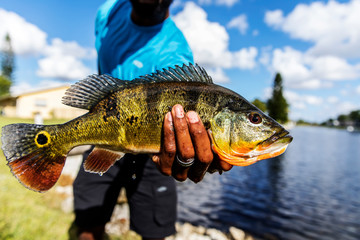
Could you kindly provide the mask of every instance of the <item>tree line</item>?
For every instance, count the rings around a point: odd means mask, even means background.
[[[331,118],[321,124],[321,125],[326,126],[327,126],[346,127],[351,126],[355,127],[360,128],[360,109],[358,110],[351,111],[349,114],[342,114],[335,118]]]
[[[8,96],[10,93],[10,88],[13,83],[14,79],[14,74],[13,74],[15,67],[15,55],[12,48],[11,39],[9,34],[6,34],[5,39],[5,41],[2,49],[1,50],[0,60],[1,60],[0,84],[0,97]]]

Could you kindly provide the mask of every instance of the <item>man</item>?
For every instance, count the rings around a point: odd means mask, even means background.
[[[96,174],[86,173],[82,166],[74,183],[75,222],[79,229],[79,239],[102,239],[104,232],[105,224],[109,221],[119,193],[121,188],[125,186],[130,208],[130,227],[145,239],[162,239],[175,232],[174,224],[176,220],[176,188],[174,179],[164,175],[170,175],[179,180],[184,180],[188,178],[196,182],[201,180],[213,161],[211,168],[228,170],[231,166],[219,161],[214,161],[209,138],[205,129],[198,116],[195,112],[184,113],[182,106],[176,104],[170,113],[166,114],[164,121],[164,134],[162,150],[160,154],[154,155],[152,160],[146,155],[133,155],[127,154],[112,167],[102,177]],[[163,68],[193,62],[192,53],[184,37],[169,16],[169,7],[171,0],[109,0],[99,8],[96,20],[96,48],[98,52],[98,65],[100,74],[106,73],[118,78],[130,80]]]

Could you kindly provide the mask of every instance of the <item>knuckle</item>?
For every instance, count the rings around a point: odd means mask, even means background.
[[[166,152],[166,157],[169,159],[174,159],[176,154],[176,151],[168,151],[170,152]]]
[[[202,136],[206,133],[207,134],[205,129],[200,128],[196,128],[196,129],[191,130],[192,135],[197,136]]]
[[[182,152],[180,155],[180,157],[184,160],[191,159],[189,158],[194,158],[195,155],[193,149],[188,148],[190,149],[187,151]]]
[[[169,155],[170,154],[175,155],[176,151],[176,145],[175,143],[171,143],[169,144],[165,144],[164,148],[165,152]]]
[[[176,128],[175,131],[178,132],[187,132],[188,130],[188,126],[185,124],[179,123]]]

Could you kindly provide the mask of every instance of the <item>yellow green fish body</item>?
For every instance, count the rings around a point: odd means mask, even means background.
[[[86,170],[99,173],[107,171],[120,156],[117,152],[134,153],[156,153],[160,151],[163,120],[166,113],[176,104],[181,104],[185,111],[193,110],[198,113],[204,124],[211,134],[213,149],[222,159],[234,165],[246,166],[262,159],[276,156],[282,153],[292,138],[288,136],[288,132],[281,126],[235,92],[214,84],[203,68],[191,65],[181,67],[171,68],[138,78],[132,81],[124,81],[105,75],[93,75],[77,83],[68,89],[63,99],[63,104],[90,110],[85,114],[64,124],[56,125],[48,125],[16,124],[5,126],[2,132],[3,152],[14,175],[28,188],[38,191],[46,191],[54,185],[60,175],[68,152],[73,148],[80,145],[95,145],[95,148],[83,165]]]

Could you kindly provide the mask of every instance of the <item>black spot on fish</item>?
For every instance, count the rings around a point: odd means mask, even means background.
[[[118,113],[117,108],[117,99],[113,96],[111,96],[108,100],[106,106],[105,113],[107,118],[108,117],[117,116]]]
[[[80,123],[80,121],[78,119],[75,123],[74,129],[77,130],[78,130],[78,126]]]
[[[139,118],[136,116],[135,118],[133,115],[125,120],[131,125],[137,122]]]
[[[107,122],[107,116],[103,116],[104,123],[105,122]]]
[[[42,133],[38,135],[36,140],[39,145],[46,145],[44,144],[48,143],[48,138],[44,133],[43,135]]]

